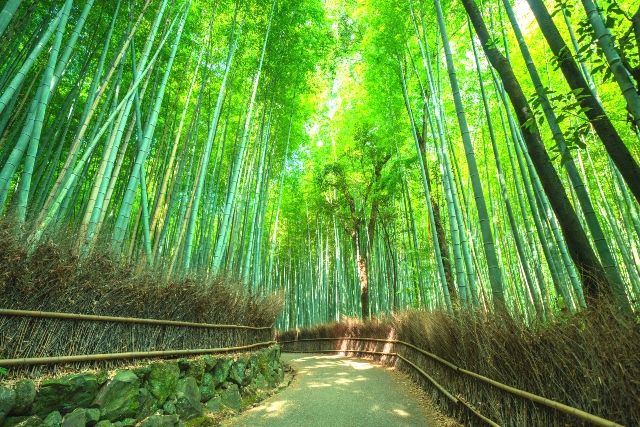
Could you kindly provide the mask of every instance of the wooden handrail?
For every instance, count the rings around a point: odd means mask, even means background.
[[[260,347],[264,347],[277,343],[274,341],[269,341],[242,346],[223,348],[202,349],[180,350],[173,350],[138,352],[111,353],[84,355],[60,356],[32,358],[0,359],[0,367],[30,366],[35,365],[43,365],[62,364],[78,362],[84,362],[114,360],[120,360],[150,358],[200,355],[204,354],[226,353]]]
[[[169,320],[123,317],[67,313],[4,309],[0,309],[0,316],[28,317],[37,318],[47,318],[67,320],[79,320],[138,324],[145,324],[169,326],[175,326],[218,329],[236,329],[259,330],[271,330],[272,326],[259,327],[242,325],[214,324]]]

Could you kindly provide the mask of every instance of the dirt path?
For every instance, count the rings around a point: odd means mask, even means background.
[[[366,360],[329,355],[297,354],[283,354],[283,360],[291,365],[297,373],[292,385],[226,424],[231,426],[334,427],[387,426],[434,426],[438,424],[432,421],[434,412],[420,393],[416,393],[415,388],[408,378],[390,369],[372,363]]]

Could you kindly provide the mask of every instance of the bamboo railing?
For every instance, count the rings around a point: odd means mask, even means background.
[[[79,314],[69,313],[20,310],[0,309],[0,316],[9,316],[39,318],[44,318],[70,320],[100,321],[105,322],[143,324],[147,324],[165,326],[178,326],[217,329],[237,329],[260,330],[267,330],[272,329],[272,326],[257,327],[242,325],[216,324],[200,323],[181,321],[154,319],[137,318]]]
[[[266,341],[263,333],[262,341],[241,345],[226,347],[158,350],[117,352],[103,352],[92,354],[75,354],[49,355],[41,357],[16,357],[4,359],[0,359],[0,368],[28,368],[34,366],[40,366],[87,362],[123,361],[127,360],[149,358],[164,358],[245,351],[266,347],[277,343],[272,340]],[[77,322],[102,322],[135,325],[148,325],[162,327],[183,327],[192,328],[230,330],[264,332],[273,330],[273,326],[255,326],[224,324],[199,323],[183,321],[109,316],[70,313],[4,309],[0,309],[0,317],[11,318],[11,317],[39,319],[50,319]]]
[[[125,360],[147,358],[164,358],[180,356],[189,356],[210,354],[234,352],[266,347],[277,343],[274,341],[269,341],[243,346],[206,349],[153,351],[141,352],[109,353],[85,355],[61,356],[34,358],[0,359],[0,367],[30,366],[39,365],[48,365],[81,362],[89,362],[115,360]]]

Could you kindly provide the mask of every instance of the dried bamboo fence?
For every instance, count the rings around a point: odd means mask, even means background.
[[[280,341],[283,352],[296,353],[339,353],[368,356],[388,365],[393,365],[406,372],[429,390],[434,391],[433,395],[437,402],[463,420],[465,424],[498,426],[503,425],[543,425],[547,426],[563,425],[593,425],[607,427],[622,427],[617,423],[550,399],[512,387],[471,371],[466,370],[436,355],[407,342],[393,339],[338,337],[322,337]],[[463,396],[456,392],[461,382],[465,382],[468,391],[471,383],[477,390],[474,394],[475,399]],[[478,400],[478,396],[484,396],[483,400]]]
[[[76,369],[109,368],[131,363],[131,359],[190,356],[203,354],[253,350],[273,344],[273,326],[256,326],[217,324],[138,318],[22,310],[0,309],[0,367],[9,368],[8,377],[36,375],[68,368]]]

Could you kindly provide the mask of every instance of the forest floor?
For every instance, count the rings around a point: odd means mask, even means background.
[[[338,356],[306,354],[282,354],[283,361],[295,370],[295,377],[289,387],[236,418],[229,420],[226,426],[296,426],[348,427],[371,426],[431,426],[458,425],[454,422],[446,419],[436,411],[427,395],[421,390],[406,376],[392,369],[361,359]]]

